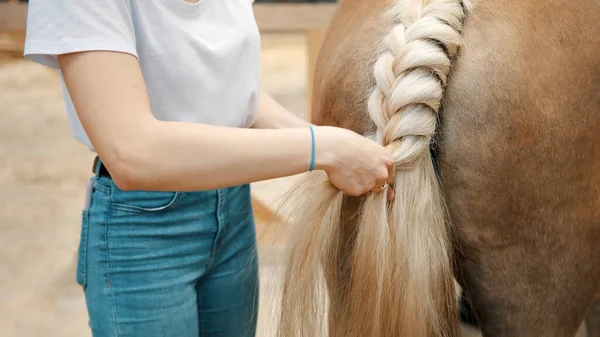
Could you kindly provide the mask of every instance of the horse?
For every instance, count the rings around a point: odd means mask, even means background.
[[[542,336],[574,336],[589,308],[590,336],[598,336],[598,304],[592,304],[600,288],[600,51],[600,0],[502,0],[341,0],[326,32],[316,65],[312,96],[311,122],[350,129],[390,148],[396,163],[396,181],[384,190],[393,189],[396,198],[390,202],[382,192],[354,198],[335,189],[322,172],[312,172],[289,195],[295,208],[291,218],[297,223],[285,272],[278,336],[381,337],[454,337],[459,335],[456,283],[463,289],[473,309],[482,334],[487,337]]]

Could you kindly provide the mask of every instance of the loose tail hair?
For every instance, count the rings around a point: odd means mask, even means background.
[[[279,330],[279,337],[396,337],[454,337],[458,335],[458,318],[451,259],[452,254],[444,202],[430,153],[430,145],[436,129],[438,112],[454,58],[460,45],[466,5],[458,0],[401,0],[392,10],[396,23],[383,42],[383,52],[376,61],[373,73],[376,84],[369,97],[367,110],[376,128],[375,139],[392,151],[396,167],[395,182],[388,188],[394,188],[395,198],[391,203],[386,198],[388,190],[363,197],[357,214],[344,216],[344,204],[350,199],[329,183],[325,174],[318,172],[310,175],[294,192],[298,233],[292,236],[291,253],[285,270]],[[351,235],[345,235],[345,226],[354,225]]]

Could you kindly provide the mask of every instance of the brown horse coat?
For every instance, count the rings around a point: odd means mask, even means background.
[[[572,336],[582,320],[600,283],[600,0],[493,1],[479,0],[467,19],[463,45],[445,94],[437,141],[435,145],[441,182],[448,206],[455,245],[456,275],[472,302],[485,336]],[[378,45],[393,24],[381,15],[396,2],[389,0],[342,0],[325,39],[317,66],[313,94],[312,119],[315,124],[341,126],[362,133],[375,129],[366,111],[366,101],[373,85],[372,66],[380,51]]]

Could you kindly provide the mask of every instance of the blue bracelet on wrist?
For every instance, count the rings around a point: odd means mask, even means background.
[[[312,126],[312,124],[309,128],[311,132],[311,140],[312,142],[311,157],[310,169],[311,173],[314,169],[315,161],[315,141],[314,130]]]

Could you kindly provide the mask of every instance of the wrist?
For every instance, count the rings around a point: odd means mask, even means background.
[[[335,160],[334,151],[332,151],[334,141],[331,136],[329,131],[330,127],[324,126],[312,126],[314,133],[314,170],[320,170],[329,171],[334,165]]]

